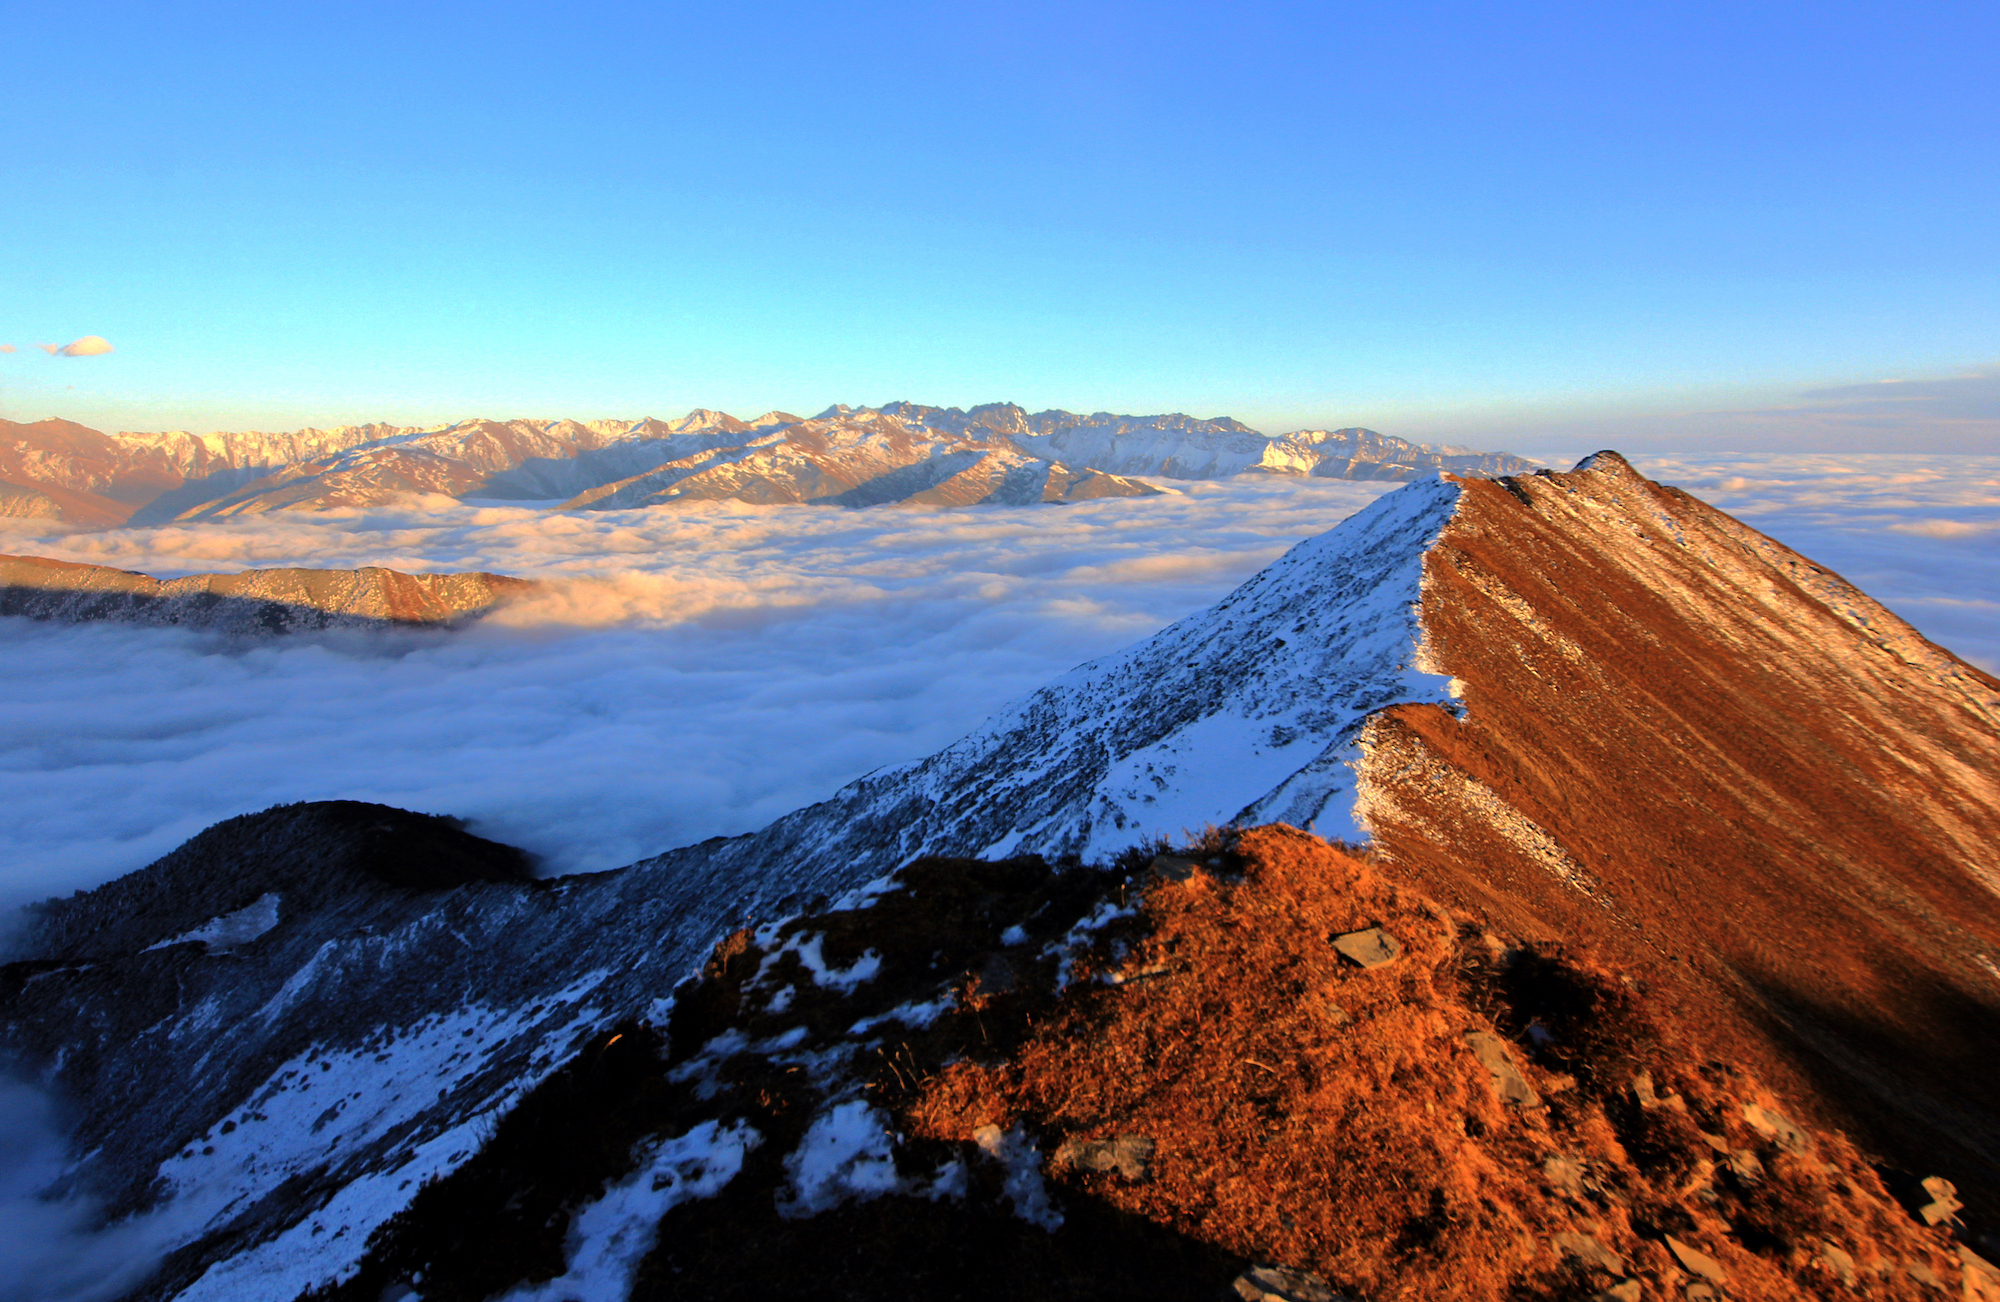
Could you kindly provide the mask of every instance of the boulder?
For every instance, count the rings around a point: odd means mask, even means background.
[[[1348,1296],[1333,1289],[1324,1279],[1304,1271],[1274,1266],[1257,1266],[1243,1272],[1232,1283],[1233,1292],[1245,1302],[1353,1302]]]
[[[1964,1204],[1956,1198],[1956,1188],[1950,1181],[1938,1176],[1933,1176],[1922,1180],[1921,1187],[1930,1200],[1917,1208],[1917,1215],[1928,1225],[1934,1226],[1953,1220]]]
[[[1561,1254],[1575,1259],[1590,1267],[1602,1270],[1614,1276],[1622,1276],[1627,1272],[1624,1258],[1605,1246],[1592,1236],[1576,1232],[1563,1232],[1553,1236],[1553,1245]]]
[[[1726,1285],[1728,1281],[1728,1272],[1718,1261],[1697,1249],[1672,1236],[1667,1236],[1665,1240],[1666,1246],[1682,1267],[1692,1274],[1715,1285]]]
[[[1126,1135],[1107,1139],[1087,1140],[1067,1139],[1055,1152],[1056,1163],[1094,1171],[1113,1171],[1134,1182],[1147,1180],[1156,1144],[1150,1137]]]
[[[1504,1040],[1491,1032],[1473,1031],[1466,1038],[1480,1064],[1487,1070],[1503,1102],[1510,1106],[1532,1108],[1541,1106],[1542,1100],[1515,1062]]]
[[[1402,944],[1379,927],[1337,935],[1332,942],[1337,952],[1350,961],[1365,969],[1371,969],[1394,962],[1403,952]]]

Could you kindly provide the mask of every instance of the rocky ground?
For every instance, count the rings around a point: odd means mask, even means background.
[[[1103,869],[1054,870],[1039,861],[920,861],[879,885],[723,942],[660,1027],[632,1021],[604,1033],[521,1103],[474,1160],[428,1187],[377,1234],[359,1271],[319,1296],[346,1298],[786,1297],[1344,1299],[1979,1297],[2000,1294],[1945,1181],[1876,1166],[1845,1137],[1795,1120],[1804,1110],[1692,1039],[1644,981],[1557,946],[1516,947],[1426,896],[1390,868],[1287,827],[1268,827]]]

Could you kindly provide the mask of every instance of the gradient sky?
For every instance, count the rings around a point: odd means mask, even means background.
[[[700,404],[741,413],[896,399],[1236,415],[1265,430],[1347,424],[1479,444],[2000,451],[2000,5],[1981,4],[763,5],[0,5],[8,68],[0,93],[0,344],[0,417],[64,416],[103,428],[283,428],[374,419],[673,415]],[[115,353],[63,358],[33,346],[105,336]]]

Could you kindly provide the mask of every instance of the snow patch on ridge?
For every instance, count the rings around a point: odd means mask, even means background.
[[[187,1299],[287,1299],[330,1278],[340,1278],[361,1259],[369,1232],[405,1207],[425,1182],[460,1165],[478,1150],[501,1115],[559,1061],[574,1032],[595,1025],[603,1011],[579,1003],[607,974],[595,971],[548,997],[547,1004],[576,1006],[566,1028],[552,1029],[524,1076],[440,1133],[427,1133],[424,1123],[442,1098],[473,1083],[490,1065],[493,1054],[539,1022],[538,1011],[477,1006],[429,1017],[406,1029],[384,1030],[371,1043],[339,1052],[311,1050],[278,1067],[220,1123],[158,1169],[171,1198],[155,1216],[164,1247],[177,1246],[224,1227],[289,1181],[328,1166],[349,1171],[331,1200],[281,1234],[216,1264],[180,1297]]]
[[[499,1302],[624,1302],[638,1265],[653,1248],[659,1222],[675,1205],[716,1195],[741,1171],[747,1153],[761,1144],[763,1138],[753,1127],[706,1121],[680,1136],[663,1140],[641,1155],[636,1171],[577,1213],[570,1230],[564,1275],[541,1284],[520,1286],[500,1296]]]
[[[219,955],[248,944],[276,927],[279,921],[280,896],[275,893],[266,893],[246,907],[218,917],[201,927],[161,941],[147,947],[147,952],[175,945],[194,942],[204,943],[210,955]]]

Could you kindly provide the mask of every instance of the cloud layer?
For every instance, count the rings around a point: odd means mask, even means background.
[[[1300,538],[1325,530],[1389,485],[1249,479],[1184,485],[1180,494],[1045,508],[865,511],[725,504],[699,509],[555,515],[455,503],[63,536],[15,531],[0,548],[168,574],[287,564],[502,571],[556,581],[550,596],[462,635],[304,639],[247,646],[174,630],[0,623],[0,657],[37,691],[0,698],[0,792],[12,833],[0,853],[0,905],[95,884],[142,865],[216,820],[286,800],[348,797],[473,818],[477,831],[535,850],[553,872],[610,867],[701,837],[749,830],[877,766],[926,754],[1077,662],[1118,648],[1221,595]],[[2000,662],[1999,458],[1759,457],[1641,461],[1642,469],[1688,488],[1841,572],[1946,645],[1990,667]]]

